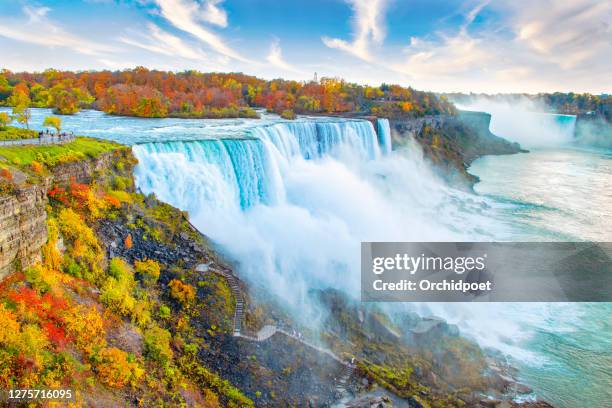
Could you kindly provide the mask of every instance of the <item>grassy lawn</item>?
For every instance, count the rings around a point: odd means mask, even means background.
[[[35,161],[48,167],[52,167],[59,164],[69,162],[80,160],[87,158],[94,158],[105,152],[125,148],[124,146],[113,142],[83,137],[78,137],[73,141],[68,143],[55,145],[36,145],[0,147],[0,164],[3,158],[9,163],[16,166],[29,166]]]
[[[38,132],[34,130],[30,130],[26,129],[9,126],[4,127],[0,127],[0,140],[10,140],[23,139],[38,138]]]

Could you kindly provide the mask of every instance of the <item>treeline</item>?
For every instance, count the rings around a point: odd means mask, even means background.
[[[470,93],[471,94],[454,93],[445,95],[450,99],[458,103],[468,103],[475,100],[489,99],[495,101],[501,101],[511,103],[518,103],[525,100],[529,100],[539,105],[543,105],[552,112],[562,114],[571,114],[575,115],[586,114],[590,114],[605,118],[608,122],[612,122],[612,96],[605,94],[599,95],[595,95],[587,93],[566,93],[557,92],[553,93],[525,94],[494,94],[496,95]]]
[[[24,105],[51,108],[58,114],[72,114],[82,109],[91,108],[117,115],[145,117],[252,117],[257,116],[253,108],[263,108],[290,118],[296,113],[305,114],[355,112],[389,117],[404,116],[417,116],[456,113],[455,107],[445,97],[400,86],[383,84],[379,87],[362,86],[335,78],[323,78],[318,81],[301,82],[278,79],[269,81],[240,73],[203,73],[195,71],[188,71],[177,73],[152,70],[140,67],[132,70],[118,71],[93,71],[77,72],[50,70],[38,73],[15,73],[5,70],[0,72],[0,105],[11,106]]]

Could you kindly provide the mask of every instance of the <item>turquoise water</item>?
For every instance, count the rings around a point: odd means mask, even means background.
[[[262,120],[236,119],[220,120],[143,119],[108,116],[94,110],[63,118],[67,131],[139,145],[133,148],[140,162],[136,172],[138,185],[146,192],[155,192],[160,198],[190,212],[193,221],[239,263],[242,276],[267,285],[278,296],[301,311],[308,310],[302,295],[309,287],[330,286],[358,291],[359,242],[363,240],[484,240],[542,241],[589,240],[610,241],[612,237],[612,151],[580,150],[565,144],[572,122],[565,117],[538,139],[538,146],[528,154],[484,157],[474,162],[469,170],[482,179],[476,186],[477,195],[460,193],[442,185],[423,160],[417,149],[389,154],[384,137],[378,141],[369,122],[319,118],[288,122],[266,114]],[[458,324],[464,334],[474,337],[481,345],[503,351],[519,368],[524,381],[535,389],[535,394],[561,407],[605,407],[610,400],[612,332],[609,324],[612,308],[611,304],[523,304],[476,304],[428,305],[429,311]],[[508,139],[529,124],[524,122],[519,130],[502,127],[513,122],[503,118],[494,122]],[[34,109],[33,126],[39,128],[50,110]],[[553,121],[537,117],[538,130]]]
[[[513,226],[514,240],[563,241],[583,240],[612,242],[612,151],[580,149],[566,146],[534,149],[530,153],[507,156],[487,156],[474,162],[469,171],[482,178],[475,188],[480,195],[513,204],[504,211],[503,218]],[[612,303],[576,303],[572,304],[531,304],[515,305],[492,311],[483,314],[482,321],[490,323],[504,319],[516,322],[511,328],[501,325],[491,327],[489,337],[492,346],[508,350],[526,383],[532,385],[538,395],[560,407],[607,407],[612,399]]]

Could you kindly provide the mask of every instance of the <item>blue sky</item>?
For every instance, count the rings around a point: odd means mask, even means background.
[[[319,76],[338,76],[354,82],[374,84],[389,82],[435,91],[512,92],[568,91],[603,93],[612,91],[612,2],[596,0],[465,0],[82,0],[0,0],[0,67],[17,71],[53,68],[78,70],[91,69],[124,69],[139,65],[166,70],[240,71],[266,78],[310,79],[316,71]]]

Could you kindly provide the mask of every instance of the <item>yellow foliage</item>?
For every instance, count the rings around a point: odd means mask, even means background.
[[[87,226],[83,218],[77,213],[69,208],[63,208],[60,212],[58,217],[59,223],[59,229],[66,242],[66,245],[72,249],[72,257],[78,262],[85,265],[87,267],[90,280],[101,275],[101,263],[103,259],[103,253],[96,237],[92,229]]]
[[[191,285],[184,283],[177,279],[173,279],[169,284],[171,297],[180,302],[181,304],[186,305],[190,304],[195,298],[196,291],[194,287]]]
[[[153,260],[148,259],[144,261],[135,261],[135,268],[136,272],[140,273],[144,282],[148,284],[152,284],[156,283],[160,275],[160,264]]]
[[[87,308],[79,306],[68,311],[65,319],[67,332],[71,335],[77,348],[88,356],[92,356],[95,352],[101,349],[106,345],[104,324],[101,314],[94,308]]]
[[[38,325],[32,324],[27,324],[22,329],[22,330],[19,348],[23,354],[32,358],[37,366],[42,366],[44,358],[43,353],[49,345],[49,341]]]
[[[109,277],[102,288],[100,299],[105,304],[112,310],[121,315],[126,316],[131,315],[134,310],[137,301],[132,297],[131,292],[135,285],[132,268],[126,262],[119,258],[114,258],[110,261],[109,270]]]
[[[142,378],[144,371],[137,362],[130,362],[126,352],[114,347],[110,347],[102,350],[98,355],[98,363],[96,367],[100,380],[104,383],[112,387],[121,388],[128,384],[134,386]]]
[[[0,303],[0,345],[7,347],[11,347],[18,344],[20,336],[20,325],[16,318],[15,314],[9,310],[5,308],[4,304]]]
[[[56,220],[52,218],[49,218],[47,223],[48,227],[48,239],[46,244],[42,247],[42,251],[44,266],[49,270],[59,271],[60,269],[62,257],[57,247],[58,237],[58,226]]]

